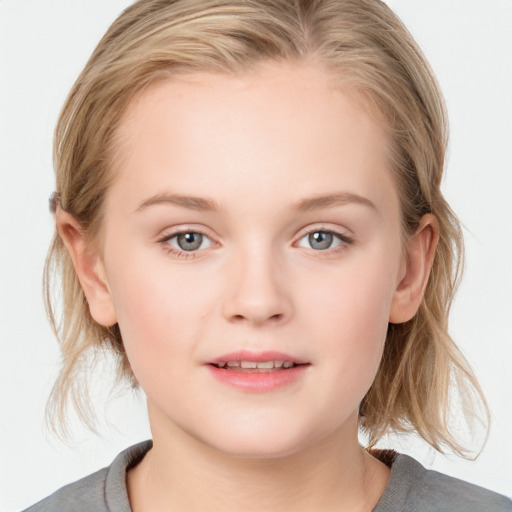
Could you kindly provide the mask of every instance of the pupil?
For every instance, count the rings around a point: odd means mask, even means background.
[[[198,249],[201,245],[203,236],[198,233],[183,233],[178,236],[177,241],[180,248],[185,251],[192,251]]]
[[[309,238],[309,242],[312,248],[319,250],[326,249],[330,247],[332,243],[333,235],[330,233],[321,231],[319,232],[311,233],[308,238]]]

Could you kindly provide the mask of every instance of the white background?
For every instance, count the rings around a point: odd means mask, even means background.
[[[52,132],[59,110],[70,87],[105,29],[129,2],[121,0],[0,0],[0,356],[0,433],[2,442],[0,472],[0,512],[20,510],[60,487],[110,463],[119,450],[149,436],[142,397],[121,396],[110,400],[100,411],[112,425],[101,428],[101,438],[77,426],[71,445],[66,447],[42,433],[44,403],[57,370],[58,351],[44,314],[41,287],[43,261],[53,228],[47,200],[54,187],[51,157]],[[451,142],[444,191],[466,227],[467,271],[452,313],[451,332],[475,369],[487,395],[493,415],[492,431],[486,448],[476,463],[433,454],[418,441],[393,446],[418,457],[425,465],[512,496],[512,398],[512,170],[512,0],[388,0],[418,40],[430,60],[446,95],[451,123]]]

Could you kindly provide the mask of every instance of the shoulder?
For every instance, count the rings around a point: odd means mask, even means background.
[[[125,449],[115,458],[111,465],[77,481],[64,486],[48,497],[28,508],[23,512],[89,512],[93,510],[97,512],[108,512],[112,511],[121,512],[131,512],[126,486],[126,471],[138,462],[152,446],[151,441],[146,441]]]
[[[59,510],[73,512],[79,512],[87,510],[92,506],[99,512],[108,510],[105,501],[105,484],[108,468],[104,468],[84,478],[61,488],[51,495],[27,509],[23,512],[55,512]]]
[[[512,512],[512,501],[506,497],[483,488],[423,467],[419,462],[406,455],[398,455],[392,466],[391,478],[385,492],[376,508],[375,512],[401,511],[406,512],[420,511],[429,512]]]
[[[410,500],[419,504],[421,510],[426,509],[428,504],[435,504],[435,510],[446,510],[452,512],[479,512],[483,511],[492,512],[512,512],[512,501],[504,496],[475,485],[469,483],[434,471],[429,471],[425,470],[423,477],[412,489]]]

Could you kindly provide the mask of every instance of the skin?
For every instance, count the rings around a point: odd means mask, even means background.
[[[119,133],[121,159],[114,167],[116,178],[106,197],[104,223],[96,245],[88,248],[77,223],[68,213],[57,210],[57,226],[72,257],[95,320],[104,326],[119,323],[130,364],[147,397],[154,447],[128,475],[127,482],[133,511],[182,510],[282,510],[369,511],[375,506],[389,479],[389,469],[360,448],[357,437],[358,406],[373,381],[381,358],[388,322],[405,322],[414,315],[421,302],[437,240],[437,222],[427,214],[405,248],[401,242],[399,198],[388,163],[389,143],[383,124],[354,95],[335,87],[327,74],[311,64],[267,64],[247,76],[199,74],[153,85],[129,107]],[[213,378],[205,363],[213,358],[241,349],[283,351],[310,363],[302,377],[288,386],[266,393],[250,393],[229,387]],[[203,243],[198,250],[178,254],[176,231],[204,233]],[[177,195],[208,199],[219,207],[213,211],[178,204],[167,200]],[[336,232],[328,249],[313,247],[308,232]],[[301,201],[339,193],[343,200],[311,204],[309,209],[296,209]]]

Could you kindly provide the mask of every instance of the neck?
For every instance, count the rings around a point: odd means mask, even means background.
[[[389,477],[389,469],[361,448],[357,440],[357,417],[349,426],[327,438],[314,442],[298,452],[273,458],[243,458],[224,453],[203,443],[177,428],[161,430],[153,428],[153,447],[139,464],[128,473],[127,482],[132,511],[157,512],[169,509],[168,503],[173,503],[173,510],[190,512],[208,510],[238,511],[243,509],[247,512],[273,510],[301,512],[314,510],[331,511],[371,511],[384,491]]]

